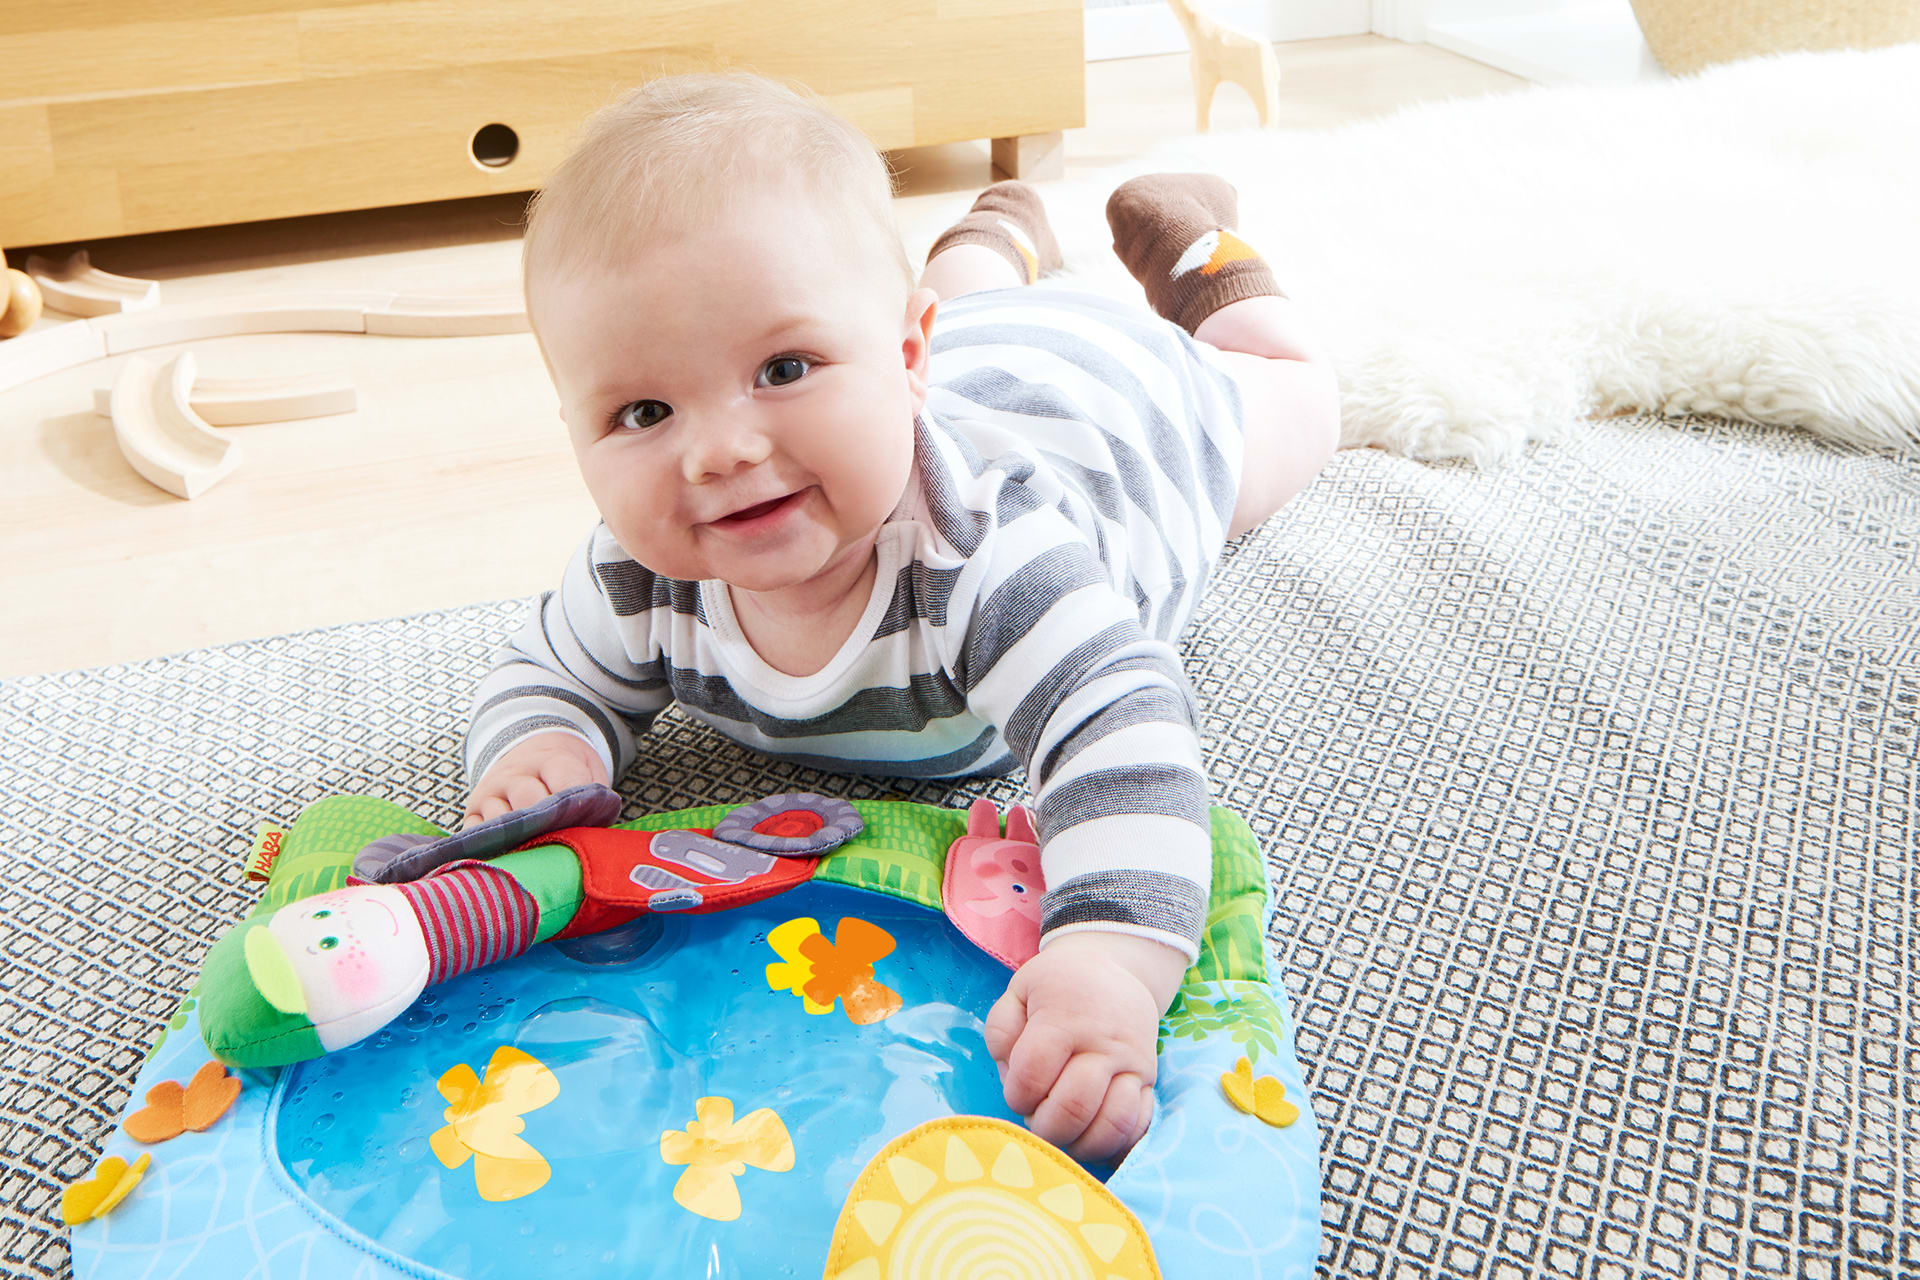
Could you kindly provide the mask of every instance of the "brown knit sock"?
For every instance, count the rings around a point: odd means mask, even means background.
[[[974,202],[970,211],[936,240],[928,254],[929,261],[945,248],[958,243],[978,243],[999,253],[1013,265],[1024,283],[1031,284],[1046,272],[1061,267],[1062,258],[1037,190],[1020,181],[1002,181],[987,188]]]
[[[1267,264],[1232,231],[1237,219],[1237,195],[1232,185],[1215,175],[1160,173],[1129,180],[1114,191],[1106,207],[1116,253],[1144,288],[1149,304],[1158,314],[1192,333],[1209,315],[1230,303],[1255,296],[1283,296]]]

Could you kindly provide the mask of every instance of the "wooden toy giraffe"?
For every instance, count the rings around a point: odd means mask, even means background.
[[[1278,115],[1278,62],[1270,42],[1216,21],[1198,7],[1194,0],[1168,0],[1183,29],[1190,48],[1190,65],[1196,100],[1197,131],[1203,132],[1209,129],[1211,100],[1222,81],[1239,84],[1253,98],[1261,127],[1270,127]]]

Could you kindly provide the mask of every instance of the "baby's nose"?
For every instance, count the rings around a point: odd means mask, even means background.
[[[684,457],[684,472],[688,481],[696,483],[709,479],[728,475],[741,468],[759,465],[771,457],[772,443],[767,432],[748,417],[717,416],[692,424],[694,429],[685,434],[689,442]]]

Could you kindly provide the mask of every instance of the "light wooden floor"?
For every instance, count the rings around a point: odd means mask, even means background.
[[[178,501],[135,476],[118,452],[108,422],[90,412],[92,389],[110,384],[122,360],[103,360],[0,395],[0,556],[7,604],[0,614],[0,677],[135,660],[221,642],[534,593],[549,586],[595,516],[574,467],[534,343],[528,335],[434,339],[308,334],[237,337],[192,344],[203,376],[246,376],[329,367],[347,371],[360,393],[355,414],[238,428],[246,456],[233,474],[195,502]],[[166,301],[182,302],[291,288],[385,288],[443,292],[515,287],[521,198],[457,202],[103,241],[90,245],[95,264],[115,273],[161,279]],[[1410,102],[1514,90],[1522,81],[1429,46],[1356,36],[1280,46],[1282,128],[1317,128],[1383,113]],[[1185,55],[1090,64],[1086,127],[1067,135],[1068,177],[1104,167],[1194,129]],[[991,178],[985,142],[903,152],[902,223],[912,227],[936,207],[959,209]],[[1214,107],[1216,131],[1254,125],[1252,102],[1228,85]],[[17,265],[29,250],[7,246]]]

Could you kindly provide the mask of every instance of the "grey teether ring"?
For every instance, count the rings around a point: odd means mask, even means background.
[[[810,793],[786,793],[765,798],[735,809],[713,829],[715,839],[784,857],[811,857],[830,851],[860,833],[865,824],[851,803]],[[780,814],[793,810],[804,810],[820,818],[824,824],[809,835],[793,837],[766,834],[755,830],[756,825]]]

